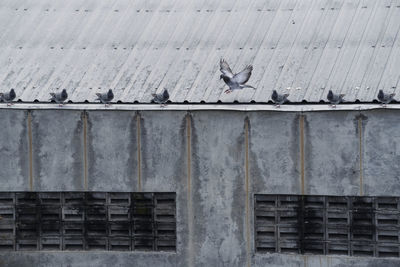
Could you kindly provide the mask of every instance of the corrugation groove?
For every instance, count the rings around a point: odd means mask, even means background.
[[[177,0],[165,2],[160,0],[135,2],[124,0],[108,2],[104,0],[88,2],[84,0],[34,2],[23,0],[16,3],[11,3],[0,6],[0,49],[0,91],[7,91],[14,87],[18,98],[25,102],[48,101],[48,93],[67,88],[71,102],[95,102],[95,94],[111,88],[115,91],[115,101],[148,103],[152,100],[151,93],[160,92],[164,87],[170,90],[171,102],[212,103],[220,101],[225,103],[267,102],[273,89],[281,91],[288,87],[299,87],[298,91],[291,89],[289,99],[294,102],[325,100],[328,89],[346,94],[346,101],[373,102],[379,89],[389,92],[397,92],[400,76],[393,70],[400,69],[399,53],[400,1],[385,1],[355,0],[331,2],[306,0],[237,1],[223,0],[216,2],[211,1]],[[240,71],[248,63],[255,67],[248,84],[255,85],[256,90],[246,89],[227,95],[223,93],[227,86],[219,79],[219,61],[222,57],[226,58],[234,72]],[[311,32],[305,32],[309,26]]]

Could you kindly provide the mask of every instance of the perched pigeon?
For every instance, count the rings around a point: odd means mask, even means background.
[[[229,86],[229,90],[225,90],[225,93],[231,93],[233,90],[247,88],[251,88],[255,89],[255,87],[246,84],[250,77],[253,69],[253,65],[248,65],[245,69],[238,73],[234,74],[227,63],[224,59],[220,59],[220,71],[223,73],[220,75],[220,79],[223,79],[225,83]]]
[[[273,90],[273,92],[271,96],[272,101],[276,104],[277,108],[278,107],[282,104],[283,104],[288,101],[287,96],[288,98],[289,94],[284,94],[282,95],[278,94],[276,90]]]
[[[336,105],[344,101],[343,97],[344,97],[345,94],[339,94],[337,95],[332,92],[332,90],[329,90],[327,97],[328,101],[330,102],[332,107],[336,107]]]
[[[0,93],[0,101],[2,102],[6,102],[8,107],[9,106],[12,105],[12,100],[14,100],[16,96],[16,94],[14,90],[15,89],[11,89],[8,93]]]
[[[108,89],[110,90],[106,93],[102,94],[100,93],[96,93],[96,94],[98,98],[95,100],[99,100],[102,103],[106,105],[104,106],[108,106],[110,102],[114,97],[114,95],[111,89]]]
[[[392,101],[394,100],[395,93],[390,94],[386,94],[382,91],[384,90],[379,90],[378,96],[377,97],[380,103],[381,101],[382,105],[382,106],[386,106],[388,104]]]
[[[50,93],[50,97],[51,95],[50,101],[54,101],[60,105],[58,106],[62,106],[64,103],[64,102],[68,97],[68,95],[66,89],[63,89],[61,93]]]
[[[164,89],[163,93],[157,94],[152,94],[153,98],[153,100],[152,101],[156,103],[161,104],[161,106],[165,106],[165,104],[169,99],[169,94],[167,90],[168,89]]]

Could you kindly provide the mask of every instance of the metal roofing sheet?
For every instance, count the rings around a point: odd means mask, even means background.
[[[151,93],[160,92],[165,88],[169,89],[172,102],[209,103],[220,102],[268,102],[273,89],[290,93],[289,100],[293,102],[325,100],[328,90],[344,93],[347,101],[370,102],[375,99],[379,88],[389,92],[400,91],[400,0],[233,0],[169,0],[110,1],[88,0],[3,0],[0,4],[0,92],[15,88],[19,99],[28,102],[36,100],[47,101],[50,93],[60,88],[66,88],[73,102],[94,101],[96,93],[112,88],[115,94],[115,101],[148,103],[151,99]],[[225,58],[234,71],[240,71],[248,63],[255,67],[249,82],[258,89],[245,89],[224,95],[226,87],[219,77],[219,58]]]

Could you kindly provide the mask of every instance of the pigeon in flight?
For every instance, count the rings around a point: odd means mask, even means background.
[[[161,104],[161,107],[165,106],[167,101],[169,100],[169,94],[167,90],[168,89],[164,89],[164,91],[162,93],[158,94],[152,94],[153,98],[153,100],[152,101],[156,103]]]
[[[111,89],[110,88],[108,92],[103,94],[99,93],[96,93],[96,94],[98,98],[95,100],[99,100],[102,103],[106,105],[104,106],[109,106],[110,101],[114,98],[114,95]]]
[[[331,104],[332,108],[335,108],[337,104],[338,104],[344,101],[343,97],[344,97],[345,94],[338,94],[338,95],[333,93],[332,90],[329,90],[327,97],[328,100]]]
[[[12,100],[14,100],[16,96],[16,94],[14,90],[15,89],[11,89],[8,93],[0,93],[0,101],[2,102],[6,102],[8,107],[9,106],[12,105]]]
[[[377,96],[378,100],[382,103],[382,106],[386,107],[386,105],[390,103],[390,102],[394,100],[395,93],[387,94],[384,93],[383,90],[379,90],[379,92]]]
[[[245,69],[238,73],[234,74],[233,73],[228,64],[224,59],[220,59],[220,71],[223,73],[220,75],[220,79],[223,79],[225,83],[229,86],[229,89],[224,91],[227,94],[232,92],[233,90],[247,88],[251,88],[256,89],[256,88],[250,85],[246,85],[246,84],[250,77],[254,66],[250,65],[246,66]]]
[[[63,89],[62,92],[58,93],[50,93],[50,97],[51,95],[50,101],[54,101],[59,104],[60,107],[64,105],[64,101],[68,98],[68,95],[66,89]]]
[[[273,90],[273,92],[271,96],[272,101],[275,103],[276,107],[280,107],[280,105],[281,105],[288,101],[287,96],[288,98],[289,94],[278,94],[276,90]]]

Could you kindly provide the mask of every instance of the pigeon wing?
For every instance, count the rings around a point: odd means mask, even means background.
[[[105,96],[104,95],[100,93],[96,93],[97,99],[95,100],[99,100],[101,103],[105,103],[105,99],[104,98]]]
[[[156,103],[160,103],[161,99],[161,94],[152,94],[153,98],[152,102],[153,101]]]
[[[232,78],[234,76],[231,69],[230,68],[227,62],[223,59],[221,59],[220,62],[220,71],[226,76],[230,78]]]
[[[55,100],[55,96],[56,98],[55,93],[49,93],[50,95],[50,99],[48,100],[52,101]]]
[[[234,75],[233,80],[240,84],[245,84],[249,79],[251,75],[252,69],[254,68],[250,65],[245,68],[245,69],[238,73]]]

